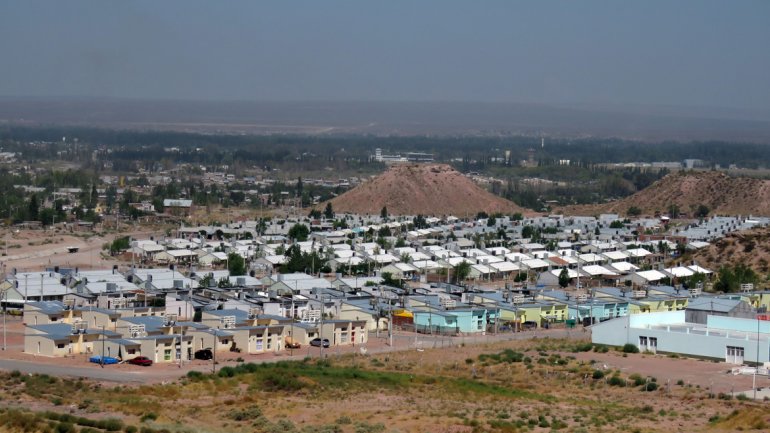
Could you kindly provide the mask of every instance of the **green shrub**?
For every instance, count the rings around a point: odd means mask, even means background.
[[[235,376],[236,372],[235,368],[229,366],[225,366],[220,369],[217,376],[227,378]]]
[[[141,422],[145,422],[149,420],[153,421],[157,420],[157,414],[153,412],[150,412],[143,414],[140,419]]]
[[[625,353],[639,353],[639,350],[637,346],[633,344],[629,343],[626,343],[622,348],[622,352]]]
[[[604,378],[605,375],[603,371],[597,369],[596,371],[595,369],[592,375],[592,378],[597,380],[600,379]]]
[[[203,378],[205,374],[199,371],[192,370],[187,373],[187,378],[194,380],[199,380]]]
[[[609,385],[613,386],[624,387],[626,386],[626,381],[622,378],[618,376],[612,376],[608,381]]]

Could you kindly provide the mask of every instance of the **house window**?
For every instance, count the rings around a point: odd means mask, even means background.
[[[484,321],[481,320],[477,321],[477,330],[483,330],[483,322]]]
[[[272,338],[268,338],[267,341],[267,350],[270,350],[272,346]]]
[[[263,349],[263,341],[262,339],[258,339],[256,342],[256,350],[258,351],[262,351]]]
[[[341,343],[347,343],[348,341],[348,333],[346,332],[342,332],[341,335]]]
[[[224,339],[220,342],[224,345],[227,345],[228,344],[228,340],[226,339]]]
[[[60,343],[58,345],[57,343],[57,348],[62,349],[66,346],[64,345],[66,344]]]
[[[136,354],[136,349],[128,349],[127,352],[129,355],[133,355]]]

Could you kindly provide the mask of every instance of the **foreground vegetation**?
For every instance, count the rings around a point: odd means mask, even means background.
[[[669,431],[671,426],[686,425],[685,431],[766,429],[768,420],[762,404],[710,393],[682,382],[659,386],[656,379],[607,369],[577,353],[598,354],[612,349],[583,342],[547,340],[514,343],[481,349],[463,347],[384,355],[375,357],[345,356],[332,359],[256,364],[243,363],[221,368],[216,374],[193,372],[173,383],[138,387],[104,385],[83,380],[61,379],[43,375],[24,376],[17,372],[2,376],[3,390],[0,431],[25,432],[113,432],[138,433],[226,431],[299,433],[322,432],[346,433],[419,431],[496,432],[522,432]]]

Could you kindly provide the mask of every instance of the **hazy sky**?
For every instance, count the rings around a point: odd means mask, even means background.
[[[101,1],[3,1],[0,5],[0,96],[84,96],[224,100],[354,100],[481,101],[564,103],[661,104],[770,109],[770,1],[641,1],[512,1],[361,1]]]

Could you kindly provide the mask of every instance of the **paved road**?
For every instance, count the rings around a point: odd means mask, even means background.
[[[95,364],[89,364],[79,367],[21,360],[0,359],[0,370],[17,370],[24,373],[37,374],[46,374],[59,377],[81,377],[95,380],[122,383],[153,383],[176,379],[191,370],[209,372],[213,368],[210,362],[196,361],[186,364],[181,369],[175,364],[157,364],[150,368],[130,366],[108,366],[102,368]],[[372,333],[366,349],[366,354],[374,354],[422,349],[438,348],[465,345],[476,345],[506,341],[548,337],[553,338],[582,338],[587,335],[578,330],[552,329],[514,333],[490,334],[481,336],[445,337],[420,334],[415,341],[414,333],[394,332],[393,347],[387,345],[387,332],[380,332],[379,338]],[[313,357],[320,357],[320,348],[309,347],[295,350],[293,355],[283,351],[277,356],[262,355],[258,357],[247,359],[248,362],[259,363],[293,360],[300,360],[308,356]],[[360,353],[361,347],[339,346],[323,350],[326,357],[352,353]],[[221,361],[216,368],[236,362],[231,359],[228,361]]]
[[[81,377],[114,382],[131,383],[144,383],[148,381],[146,376],[141,371],[131,372],[124,371],[116,372],[107,368],[102,368],[96,365],[93,367],[76,367],[37,363],[19,360],[0,360],[0,369],[10,371],[17,370],[23,373],[38,374],[45,374],[60,377]]]

